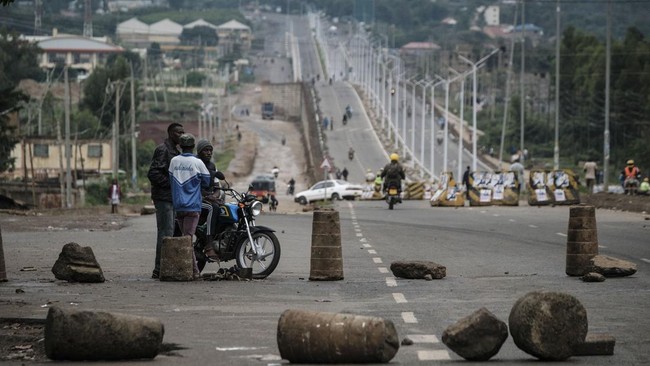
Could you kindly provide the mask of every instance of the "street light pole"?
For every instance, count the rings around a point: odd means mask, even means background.
[[[478,61],[477,62],[473,62],[459,54],[459,58],[470,65],[471,65],[472,69],[472,78],[473,76],[472,85],[473,92],[472,103],[472,152],[473,156],[472,165],[472,170],[476,172],[477,166],[477,68],[490,57],[497,53],[501,48],[496,48],[489,54]]]

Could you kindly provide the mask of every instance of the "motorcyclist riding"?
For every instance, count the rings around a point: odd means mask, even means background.
[[[372,171],[372,169],[367,169],[367,171],[365,175],[365,179],[367,183],[373,183],[376,177],[376,176]]]
[[[354,159],[354,155],[355,151],[352,147],[350,147],[348,153],[349,160],[353,160]]]
[[[393,152],[390,156],[390,162],[384,168],[381,175],[384,181],[384,191],[386,191],[391,184],[396,185],[398,190],[398,194],[401,193],[401,180],[405,179],[405,173],[403,168],[399,162],[399,155]]]
[[[352,110],[350,106],[351,105],[347,105],[345,109],[345,113],[348,119],[350,119],[352,116]]]

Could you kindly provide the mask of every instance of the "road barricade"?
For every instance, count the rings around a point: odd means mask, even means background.
[[[528,185],[530,193],[528,200],[529,205],[536,205],[538,206],[551,204],[558,205],[571,205],[580,203],[578,187],[579,189],[579,184],[572,170],[557,170],[551,171],[535,170],[531,171]]]
[[[430,202],[431,206],[455,207],[464,206],[465,201],[463,196],[453,178],[453,172],[446,172],[441,174],[440,179],[439,187],[432,195]]]
[[[424,182],[419,181],[421,182],[411,182],[406,185],[405,199],[412,200],[422,200],[424,197]]]
[[[471,206],[503,205],[516,206],[519,204],[519,184],[516,173],[511,171],[505,172],[475,172],[470,174],[470,182],[469,197]]]

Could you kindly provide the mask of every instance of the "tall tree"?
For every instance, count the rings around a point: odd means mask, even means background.
[[[38,49],[34,46],[20,40],[16,34],[9,34],[2,30],[0,34],[0,171],[5,171],[13,166],[13,161],[10,157],[12,149],[19,140],[15,132],[15,127],[9,125],[10,116],[16,116],[16,112],[22,108],[22,103],[28,100],[28,96],[21,91],[15,90],[21,79],[27,78],[40,79],[42,74],[37,64]]]

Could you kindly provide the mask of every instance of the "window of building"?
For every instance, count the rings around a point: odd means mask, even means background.
[[[97,144],[95,145],[88,145],[87,148],[87,156],[90,158],[98,158],[102,157],[102,146],[101,144]]]
[[[33,145],[33,156],[36,157],[49,157],[49,145],[45,144],[38,144],[38,143]]]

